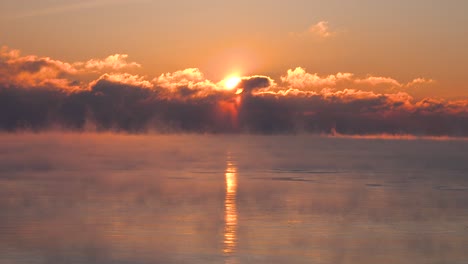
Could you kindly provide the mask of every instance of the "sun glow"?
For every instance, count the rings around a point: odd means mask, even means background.
[[[237,76],[233,76],[226,78],[224,81],[224,85],[226,89],[231,90],[237,87],[241,81],[241,78]]]

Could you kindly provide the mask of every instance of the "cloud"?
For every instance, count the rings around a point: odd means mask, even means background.
[[[115,81],[130,82],[132,78],[134,82],[138,81],[148,87],[150,86],[149,82],[144,82],[142,77],[131,77],[131,75],[122,71],[141,67],[141,65],[135,62],[127,62],[128,55],[124,54],[117,54],[109,56],[104,59],[92,59],[85,62],[80,62],[68,63],[46,57],[41,57],[33,55],[22,56],[20,51],[3,46],[0,50],[0,84],[7,86],[17,86],[25,88],[32,88],[43,87],[67,89],[72,90],[81,88],[85,89],[89,86],[86,82],[86,78],[111,78]]]
[[[161,89],[165,89],[169,97],[173,96],[184,97],[202,97],[206,96],[211,95],[217,91],[223,90],[220,84],[216,84],[211,81],[206,79],[202,72],[197,68],[189,68],[186,69],[170,73],[161,74],[160,76],[153,79],[152,82],[154,86]]]
[[[148,131],[222,132],[287,133],[307,132],[314,133],[338,133],[347,135],[364,134],[395,134],[468,136],[468,101],[448,101],[429,99],[415,101],[408,93],[383,94],[366,91],[349,89],[341,91],[324,90],[319,93],[304,93],[298,92],[274,93],[270,91],[252,93],[247,96],[226,95],[220,92],[218,96],[194,97],[167,96],[164,89],[148,88],[103,77],[89,90],[83,90],[70,93],[63,93],[58,90],[48,90],[0,89],[0,129],[11,131],[27,128],[37,131],[58,126],[68,130],[85,131],[91,123],[96,131],[122,131],[142,133]],[[220,111],[220,104],[226,109],[232,109],[227,112]],[[241,99],[236,103],[236,97]]]
[[[392,78],[386,77],[380,77],[370,76],[363,79],[356,79],[355,82],[359,84],[359,83],[373,85],[373,86],[378,85],[387,85],[395,87],[401,87],[401,85],[399,82]]]
[[[435,82],[433,79],[417,78],[407,83],[402,83],[393,78],[381,76],[374,76],[370,75],[363,77],[359,77],[352,73],[338,73],[325,76],[321,76],[316,73],[308,73],[304,68],[298,67],[294,69],[289,69],[285,75],[281,76],[281,80],[289,89],[297,89],[305,91],[319,91],[323,89],[335,89],[339,90],[350,89],[358,89],[368,91],[374,91],[378,89],[382,92],[401,91],[417,86],[426,86]]]
[[[135,62],[127,62],[128,55],[126,54],[113,54],[115,55],[111,55],[106,58],[102,60],[93,59],[88,61],[84,63],[75,63],[75,65],[84,67],[85,69],[94,70],[104,70],[102,69],[120,70],[130,68],[136,68],[141,67],[141,65]]]
[[[349,73],[337,73],[336,75],[332,75],[321,77],[316,73],[312,74],[311,73],[307,73],[305,69],[297,66],[294,70],[290,69],[287,71],[287,75],[281,77],[282,82],[289,84],[291,87],[296,88],[302,89],[319,88],[332,87],[336,85],[339,81],[352,79],[353,74]]]
[[[435,83],[435,80],[431,79],[421,78],[417,78],[406,84],[407,87],[411,87],[418,86],[427,85]]]
[[[326,39],[330,38],[336,35],[338,33],[336,32],[331,30],[329,26],[329,22],[327,21],[320,21],[310,26],[305,30],[300,32],[290,32],[289,35],[293,37],[308,37],[312,36],[317,38]]]
[[[184,86],[191,88],[196,87],[200,83],[205,83],[205,78],[202,72],[197,68],[190,68],[170,73],[161,74],[158,78],[152,79],[154,83],[159,86],[171,89]]]
[[[250,93],[256,90],[264,88],[268,88],[275,85],[275,84],[274,80],[267,76],[263,76],[255,75],[257,76],[244,77],[241,81],[237,86],[239,88],[243,89],[244,92],[249,93]]]
[[[10,49],[10,48],[6,46],[2,46],[1,48],[0,46],[0,58],[3,60],[7,59],[18,58],[20,55],[20,51],[15,49]]]
[[[92,86],[97,82],[104,80],[115,83],[118,83],[132,86],[148,88],[152,88],[153,86],[150,82],[144,79],[144,76],[134,75],[128,73],[116,74],[109,74],[105,73],[107,74],[102,75],[99,79],[94,82],[91,83],[91,87]]]
[[[107,65],[86,67],[86,63],[67,63],[46,57],[22,56],[19,51],[3,47],[0,51],[0,130],[13,131],[25,129],[41,131],[59,127],[67,130],[82,131],[92,128],[98,131],[123,131],[137,133],[152,131],[167,132],[171,131],[224,133],[242,132],[263,133],[337,133],[346,135],[367,134],[393,134],[468,136],[468,100],[453,101],[431,98],[416,100],[411,96],[409,88],[415,85],[429,85],[435,81],[419,77],[405,84],[391,77],[367,75],[362,78],[351,73],[339,73],[322,76],[316,73],[309,73],[301,67],[288,70],[278,84],[270,77],[259,75],[242,77],[237,88],[244,90],[239,96],[234,90],[226,90],[221,82],[215,83],[207,79],[198,67],[163,74],[153,79],[123,71],[132,67],[117,66],[128,57],[116,56],[111,64],[94,59],[92,65]],[[90,81],[83,78],[88,75],[95,76]]]
[[[43,87],[50,87],[66,89],[69,88],[76,88],[72,81],[68,77],[78,72],[71,64],[52,59],[48,57],[40,57],[32,55],[26,56],[22,56],[18,50],[9,49],[8,47],[2,47],[0,54],[0,84],[4,86],[18,86],[26,88]]]
[[[331,31],[330,30],[329,26],[329,22],[325,21],[319,21],[319,22],[309,27],[308,32],[313,34],[322,38],[328,38],[334,35],[335,33]]]

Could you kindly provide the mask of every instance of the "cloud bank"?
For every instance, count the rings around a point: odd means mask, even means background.
[[[311,73],[300,67],[287,70],[278,83],[268,76],[247,76],[242,78],[236,89],[230,90],[223,87],[223,81],[215,82],[207,79],[199,69],[193,68],[162,74],[154,79],[126,72],[142,66],[135,62],[128,62],[127,54],[116,54],[103,59],[92,59],[85,62],[68,63],[46,57],[24,56],[18,51],[4,47],[0,49],[0,130],[7,131],[31,130],[36,131],[55,129],[78,131],[118,131],[134,133],[157,132],[236,133],[311,133],[356,135],[383,134],[439,136],[468,136],[468,100],[453,101],[431,98],[416,100],[410,94],[412,88],[430,85],[435,80],[419,77],[407,83],[386,76],[357,76],[352,73],[338,73],[326,76]]]

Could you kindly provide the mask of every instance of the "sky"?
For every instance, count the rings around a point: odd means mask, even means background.
[[[273,95],[300,95],[310,98],[316,96],[326,101],[330,96],[342,99],[344,95],[355,98],[400,98],[399,104],[411,106],[414,115],[416,105],[431,105],[432,109],[443,109],[449,112],[466,113],[468,89],[465,78],[468,65],[468,2],[455,0],[372,1],[368,0],[332,1],[295,0],[287,1],[247,1],[181,0],[167,1],[145,0],[42,0],[6,0],[0,2],[0,84],[4,87],[45,87],[76,92],[92,91],[100,81],[136,86],[160,91],[187,88],[199,97],[224,90],[227,78],[235,76],[240,83],[233,92],[253,95],[257,99]],[[317,109],[297,110],[311,114]]]
[[[207,0],[196,1],[184,0],[166,1],[144,0],[82,0],[7,0],[0,3],[0,39],[3,45],[22,50],[26,53],[52,57],[67,61],[77,61],[108,56],[115,53],[125,53],[143,65],[142,73],[153,75],[194,67],[200,68],[210,79],[219,80],[232,71],[239,71],[246,75],[263,74],[277,78],[288,69],[301,66],[312,72],[326,75],[341,72],[350,72],[361,75],[375,75],[392,77],[401,81],[408,81],[418,77],[436,79],[439,83],[422,92],[439,96],[468,96],[468,87],[464,79],[468,62],[468,19],[468,2],[460,0],[444,1],[401,0],[391,1],[315,1],[311,0],[275,1],[256,0],[221,1]],[[325,21],[331,36],[324,38],[307,30],[321,21]]]

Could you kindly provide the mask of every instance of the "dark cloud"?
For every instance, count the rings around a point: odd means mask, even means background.
[[[41,68],[48,65],[49,64],[45,61],[43,60],[39,60],[37,61],[23,62],[25,63],[21,64],[19,70],[22,71],[26,71],[31,73],[35,73],[41,70]]]
[[[449,102],[433,102],[428,99],[414,104],[406,98],[396,98],[386,95],[365,96],[347,97],[339,94],[329,95],[280,95],[267,93],[243,95],[225,95],[202,97],[170,98],[165,91],[100,80],[91,89],[67,93],[57,89],[40,88],[36,89],[10,88],[0,87],[0,129],[10,131],[28,129],[39,131],[58,127],[69,130],[83,131],[91,128],[100,131],[123,131],[137,133],[152,131],[169,132],[173,131],[218,133],[225,132],[278,133],[298,133],[303,132],[353,134],[377,134],[381,133],[396,134],[468,136],[468,114],[465,107]],[[179,90],[183,95],[186,89]]]
[[[253,76],[251,77],[247,77],[242,79],[242,80],[237,86],[237,87],[242,88],[245,92],[249,93],[257,89],[270,87],[272,85],[273,81],[269,77],[263,76]]]

